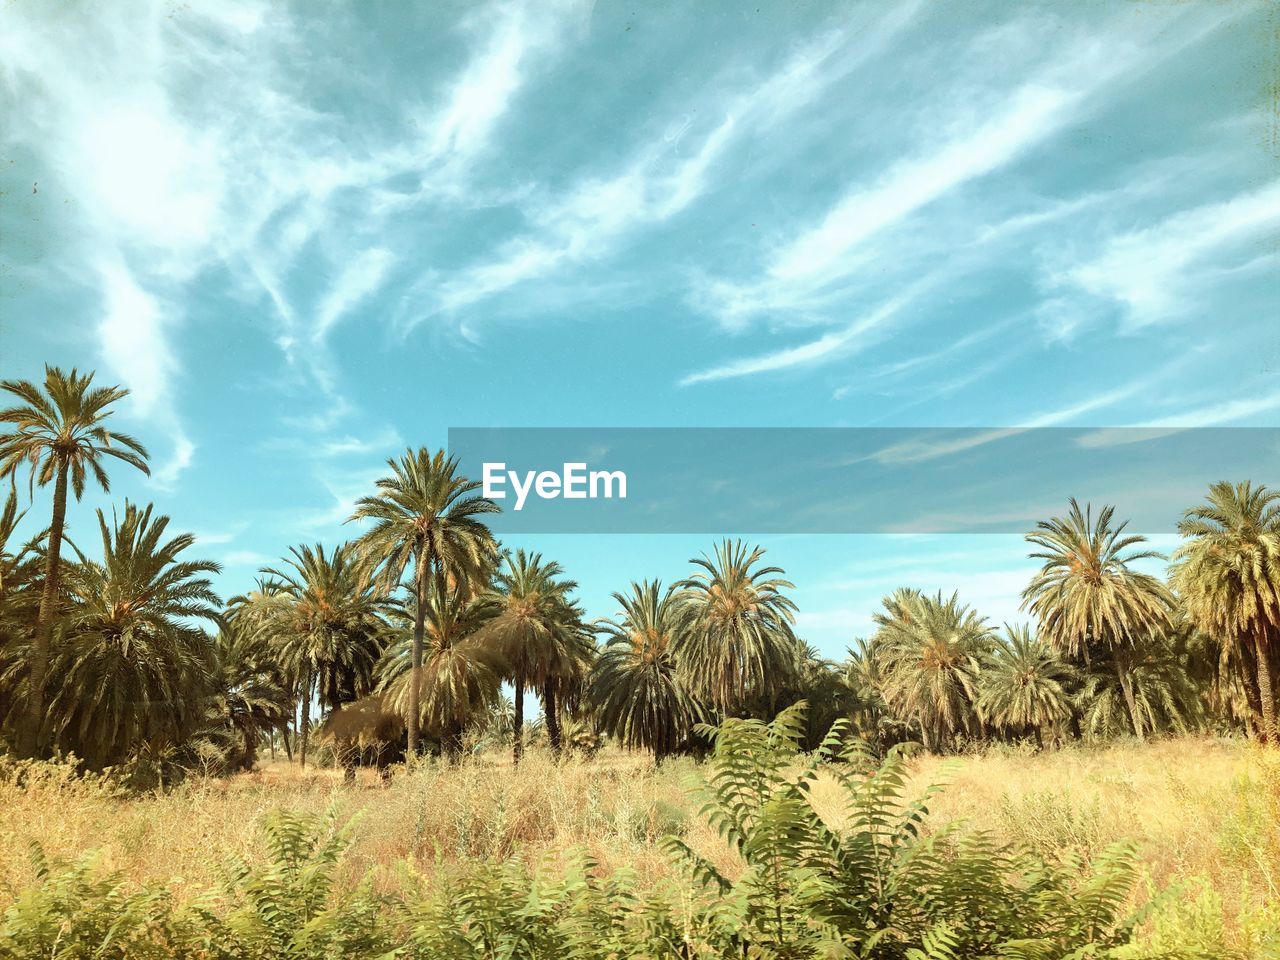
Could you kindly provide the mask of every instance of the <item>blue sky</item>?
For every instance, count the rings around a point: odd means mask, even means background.
[[[443,446],[449,426],[742,426],[1277,425],[1280,420],[1277,243],[1280,214],[1274,13],[1261,3],[619,5],[548,2],[473,4],[44,3],[15,0],[0,15],[0,373],[36,379],[44,361],[91,368],[134,391],[119,420],[153,448],[153,478],[118,476],[112,495],[153,501],[225,566],[221,590],[236,593],[290,544],[343,539],[350,505],[406,444]],[[767,537],[765,544],[796,581],[802,632],[833,656],[867,626],[878,597],[899,584],[954,589],[994,620],[1013,617],[1029,565],[1018,537]],[[705,537],[533,537],[575,575],[592,614],[613,613],[608,594],[635,577],[679,578]],[[92,493],[73,517],[74,535],[107,499]]]

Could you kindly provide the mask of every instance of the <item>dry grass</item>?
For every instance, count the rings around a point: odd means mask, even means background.
[[[343,818],[354,816],[352,854],[345,868],[353,878],[375,868],[383,885],[396,883],[395,865],[407,860],[433,875],[467,862],[518,857],[533,861],[563,859],[571,849],[581,851],[608,869],[630,867],[646,887],[672,875],[658,842],[666,833],[680,833],[693,847],[730,867],[730,857],[694,811],[684,787],[697,768],[689,761],[670,762],[658,770],[639,756],[608,752],[593,760],[555,764],[535,751],[515,770],[505,758],[490,756],[451,768],[430,762],[384,786],[368,771],[351,787],[333,770],[299,771],[280,762],[232,779],[192,779],[166,794],[124,798],[103,784],[76,780],[61,768],[49,768],[22,787],[0,778],[0,906],[33,877],[23,850],[34,840],[55,857],[72,858],[96,849],[104,865],[134,880],[167,883],[178,896],[217,882],[219,866],[228,856],[254,857],[257,825],[266,812],[281,807],[319,812],[334,807]],[[921,758],[913,762],[914,787],[945,781],[950,786],[931,803],[935,823],[962,819],[974,827],[1029,844],[1051,858],[1072,852],[1088,857],[1113,841],[1132,840],[1159,886],[1201,877],[1220,899],[1229,920],[1280,895],[1280,757],[1236,742],[1188,738],[1141,745],[1070,749],[1046,754],[1002,750],[957,760]],[[817,800],[825,819],[840,822],[839,796],[832,784],[819,784]]]
[[[722,857],[717,839],[705,825],[691,821],[685,785],[695,766],[687,761],[668,763],[659,772],[638,756],[610,753],[591,761],[573,760],[557,765],[536,750],[516,769],[508,758],[486,757],[453,767],[430,761],[384,785],[368,770],[352,785],[343,784],[340,772],[330,769],[301,771],[280,761],[228,779],[194,778],[163,794],[125,797],[103,783],[78,780],[64,767],[47,767],[20,787],[0,777],[0,906],[33,877],[25,851],[34,840],[51,856],[68,860],[96,850],[102,865],[138,882],[157,881],[170,885],[178,895],[216,883],[221,865],[229,856],[253,857],[260,820],[271,810],[282,808],[321,813],[333,807],[342,820],[351,820],[352,847],[345,868],[353,878],[377,868],[383,883],[394,883],[394,868],[407,859],[429,874],[459,863],[520,857],[532,862],[559,859],[579,850],[608,869],[630,866],[646,884],[668,874],[667,861],[656,842],[667,833],[680,832],[699,848]]]
[[[1088,860],[1113,843],[1133,843],[1155,890],[1178,884],[1191,897],[1207,891],[1231,929],[1244,921],[1280,924],[1280,914],[1260,919],[1258,912],[1280,906],[1280,753],[1232,740],[1190,737],[1149,743],[1073,748],[1050,752],[996,748],[968,758],[922,757],[913,762],[911,794],[918,794],[934,783],[947,785],[929,804],[934,824],[956,821],[1030,847],[1052,861],[1075,855]],[[816,802],[825,820],[840,825],[839,794],[833,782],[819,783]]]

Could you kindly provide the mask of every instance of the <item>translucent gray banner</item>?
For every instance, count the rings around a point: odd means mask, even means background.
[[[1068,498],[1116,506],[1118,518],[1129,519],[1131,530],[1152,534],[1174,532],[1184,510],[1202,501],[1209,483],[1224,480],[1280,485],[1280,428],[1152,428],[794,428],[454,428],[449,431],[449,451],[460,459],[463,474],[486,483],[486,491],[503,508],[492,524],[499,533],[1023,533],[1041,519],[1064,512]]]

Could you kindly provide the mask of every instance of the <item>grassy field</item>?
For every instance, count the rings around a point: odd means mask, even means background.
[[[392,889],[401,881],[397,865],[407,860],[436,878],[471,862],[520,858],[532,863],[557,862],[580,850],[596,860],[603,872],[629,866],[642,887],[653,888],[677,875],[659,840],[673,833],[731,874],[735,860],[696,811],[687,789],[699,770],[691,760],[670,762],[657,769],[637,756],[614,752],[556,764],[536,750],[516,769],[505,756],[487,755],[452,767],[430,762],[383,785],[367,771],[351,786],[334,769],[299,770],[280,761],[229,779],[190,779],[169,792],[127,798],[105,783],[74,779],[66,769],[49,764],[20,787],[7,777],[0,784],[0,909],[35,878],[25,851],[34,840],[53,856],[70,859],[95,849],[104,868],[120,871],[129,881],[162,883],[180,900],[217,883],[219,866],[231,854],[253,859],[261,818],[275,808],[320,812],[334,808],[342,818],[354,818],[352,851],[341,867],[347,884],[373,870],[379,888]],[[1220,937],[1247,954],[1255,930],[1280,922],[1280,754],[1232,741],[1188,738],[1043,753],[1009,750],[944,760],[927,756],[911,761],[912,793],[938,782],[948,786],[930,802],[932,828],[955,821],[1034,848],[1052,860],[1074,855],[1089,859],[1115,840],[1133,840],[1148,874],[1150,891],[1180,884],[1153,923],[1176,927],[1177,937]],[[834,785],[820,781],[813,794],[822,819],[838,827],[844,812]]]

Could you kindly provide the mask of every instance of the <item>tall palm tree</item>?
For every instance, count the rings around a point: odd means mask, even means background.
[[[591,673],[588,695],[603,730],[629,748],[650,749],[658,763],[682,744],[705,713],[677,672],[673,649],[682,626],[675,585],[662,592],[659,581],[632,582],[629,594],[612,594],[622,611],[618,619],[597,621],[595,629],[608,639]]]
[[[493,604],[494,616],[484,629],[483,639],[494,644],[507,665],[507,679],[513,684],[514,698],[513,760],[518,764],[523,748],[523,705],[526,688],[542,693],[544,717],[554,750],[559,748],[559,709],[556,696],[567,692],[585,676],[585,662],[590,656],[580,611],[569,597],[578,585],[564,577],[561,565],[520,549],[505,554],[486,602]]]
[[[216,624],[220,622],[219,601],[208,578],[219,571],[217,563],[182,558],[195,541],[190,533],[166,539],[169,518],[126,502],[123,517],[114,517],[109,526],[101,509],[97,512],[104,556],[100,562],[80,556],[67,570],[68,613],[61,627],[65,634],[52,662],[57,681],[50,694],[50,709],[57,741],[96,767],[121,761],[139,748],[158,749],[175,746],[204,722],[214,669],[207,635],[194,624],[202,620]]]
[[[885,611],[874,615],[882,695],[890,710],[901,719],[918,723],[926,750],[938,750],[958,732],[972,730],[977,717],[975,707],[981,664],[993,646],[992,632],[985,620],[959,601],[957,596],[926,596],[915,590],[901,589],[883,600]]]
[[[847,651],[842,681],[850,694],[849,715],[854,733],[878,748],[885,746],[884,727],[891,714],[883,695],[883,674],[882,641],[874,636],[869,638],[856,638]]]
[[[249,637],[254,646],[265,650],[280,681],[290,690],[289,697],[292,704],[279,726],[288,761],[293,761],[293,748],[289,732],[290,725],[298,719],[294,711],[296,704],[296,682],[277,655],[272,634],[274,623],[288,615],[292,601],[282,584],[272,578],[259,576],[252,591],[234,596],[227,601],[224,616],[229,628],[239,637]]]
[[[798,669],[798,646],[792,629],[796,608],[785,592],[793,588],[780,567],[756,565],[766,551],[761,547],[749,548],[742,540],[725,540],[714,547],[712,552],[690,560],[700,570],[680,584],[680,603],[689,622],[677,637],[675,655],[693,692],[725,713],[739,710],[750,697],[771,698],[793,680]]]
[[[134,437],[109,430],[106,425],[115,404],[130,392],[118,386],[92,388],[93,375],[46,366],[43,388],[27,380],[0,380],[0,389],[18,398],[18,405],[0,410],[0,424],[9,424],[12,429],[0,435],[0,477],[13,475],[23,465],[30,467],[29,487],[53,484],[52,518],[45,546],[45,565],[41,599],[29,663],[25,717],[19,741],[19,754],[32,757],[43,751],[45,687],[55,615],[60,586],[61,550],[65,527],[68,485],[78,502],[83,495],[87,475],[91,474],[103,491],[109,491],[109,479],[103,459],[112,457],[149,474],[147,450]]]
[[[1070,716],[1072,691],[1077,679],[1074,670],[1059,658],[1051,647],[1033,636],[1026,625],[1015,627],[1005,626],[1005,636],[999,639],[984,663],[979,680],[979,692],[976,705],[981,715],[989,721],[1007,728],[1032,730],[1039,746],[1043,747],[1043,730]]]
[[[341,545],[327,553],[322,545],[294,547],[282,567],[263,569],[263,575],[272,579],[288,601],[262,625],[274,648],[277,661],[287,669],[296,685],[301,706],[299,734],[300,765],[305,767],[310,727],[311,704],[314,697],[322,708],[332,709],[371,693],[374,683],[374,669],[390,636],[387,618],[395,606],[377,591],[350,545]]]
[[[1184,733],[1203,713],[1204,687],[1195,683],[1185,650],[1185,634],[1175,633],[1171,635],[1155,635],[1138,642],[1132,649],[1127,649],[1129,689],[1128,693],[1119,685],[1119,676],[1112,672],[1102,671],[1088,674],[1076,696],[1076,703],[1086,730],[1097,736],[1114,736],[1126,727],[1130,696],[1144,729],[1154,732],[1165,728]]]
[[[511,737],[514,726],[514,705],[513,700],[500,693],[491,703],[479,720],[481,746],[489,745],[505,746]]]
[[[422,659],[429,582],[434,579],[473,594],[486,586],[498,552],[495,540],[480,516],[500,511],[493,501],[474,493],[482,484],[457,474],[458,461],[439,450],[433,455],[424,448],[409,450],[398,460],[387,460],[391,473],[377,481],[377,493],[359,500],[350,521],[372,521],[372,526],[360,538],[357,546],[364,561],[379,570],[378,583],[387,596],[396,590],[409,570],[415,615],[411,652],[411,670],[415,677],[409,687],[407,725],[410,756],[418,755]]]
[[[1280,742],[1276,707],[1277,661],[1280,657],[1280,492],[1246,482],[1235,484],[1220,482],[1211,485],[1206,503],[1187,510],[1178,528],[1185,541],[1176,552],[1170,579],[1181,598],[1187,618],[1196,627],[1219,641],[1225,659],[1238,658],[1252,678],[1260,720],[1259,729],[1263,740]]]
[[[215,678],[216,689],[210,711],[210,720],[240,738],[240,748],[235,755],[235,767],[251,770],[256,762],[257,748],[263,734],[282,728],[293,711],[292,689],[264,635],[229,624],[221,630],[214,642]]]
[[[851,717],[862,705],[846,682],[846,673],[843,666],[824,656],[812,644],[801,642],[799,646],[799,669],[797,679],[788,700],[792,703],[803,700],[809,705],[805,717],[806,732],[802,745],[808,750],[818,749],[837,720],[843,717]]]
[[[1022,595],[1023,606],[1038,618],[1040,636],[1068,657],[1082,657],[1088,667],[1096,653],[1109,655],[1128,708],[1135,737],[1145,737],[1129,674],[1131,651],[1147,638],[1170,628],[1174,601],[1171,593],[1159,578],[1130,568],[1133,563],[1147,559],[1165,559],[1156,551],[1130,549],[1147,542],[1144,536],[1123,533],[1127,523],[1112,526],[1114,507],[1106,506],[1094,520],[1091,505],[1083,510],[1073,497],[1067,517],[1038,522],[1036,529],[1025,536],[1026,541],[1042,548],[1029,557],[1045,561]]]
[[[594,629],[585,621],[583,609],[575,603],[567,610],[564,655],[561,668],[551,672],[543,681],[541,693],[542,710],[547,725],[548,741],[554,755],[559,756],[567,741],[565,731],[567,723],[571,734],[587,734],[589,729],[594,729],[593,723],[583,710],[583,696],[586,690],[592,668],[598,654]]]
[[[505,666],[500,651],[477,634],[495,611],[492,605],[479,598],[469,598],[458,587],[441,594],[435,581],[429,588],[424,619],[425,643],[419,680],[420,724],[440,738],[447,754],[455,758],[461,750],[463,733],[469,725],[484,717],[497,699]],[[406,630],[387,648],[378,667],[379,686],[385,692],[384,703],[404,717],[410,710],[411,658],[412,634]],[[416,622],[416,611],[411,609],[403,613]]]

